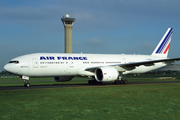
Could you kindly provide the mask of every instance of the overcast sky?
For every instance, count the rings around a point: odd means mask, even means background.
[[[0,0],[0,71],[3,71],[3,66],[10,60],[15,57],[31,53],[43,52],[54,53],[64,53],[64,27],[61,21],[63,14],[69,14],[71,17],[76,19],[72,31],[73,53],[86,53],[119,54],[123,53],[128,54],[151,54],[162,37],[168,28],[170,27],[174,28],[173,36],[168,57],[173,58],[180,57],[180,1],[178,0]]]

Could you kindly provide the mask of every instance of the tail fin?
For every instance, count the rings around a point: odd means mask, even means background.
[[[159,43],[155,49],[152,54],[152,56],[165,57],[169,56],[168,55],[169,48],[172,36],[173,30],[173,28],[168,28],[168,29],[164,35]]]

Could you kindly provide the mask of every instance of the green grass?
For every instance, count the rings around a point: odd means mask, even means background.
[[[55,80],[51,77],[47,77],[49,78],[30,78],[29,82],[30,82],[31,85],[46,85],[61,84],[80,84],[78,83],[85,84],[89,82],[87,81],[91,78],[77,77],[72,80],[73,81],[63,82],[59,82],[53,81]],[[22,86],[24,85],[24,81],[18,77],[3,77],[5,78],[0,78],[0,86]]]
[[[93,120],[108,120],[112,119],[133,120],[150,120],[154,119],[165,120],[173,119],[175,120],[180,119],[180,83],[176,84],[150,85],[138,85],[122,86],[110,87],[110,86],[83,88],[70,88],[50,89],[28,90],[2,91],[0,91],[0,120],[9,120],[30,119],[28,120],[36,119],[51,120],[49,119],[56,120],[62,119],[65,120]]]
[[[87,81],[91,79],[92,78],[82,77],[76,77],[71,80],[72,81],[64,82],[58,82],[54,81],[52,77],[47,77],[49,78],[30,78],[29,82],[30,82],[31,85],[46,85],[61,84],[86,84],[89,82]],[[24,85],[24,81],[18,77],[3,77],[1,78],[0,79],[0,86],[22,86]],[[170,79],[166,79],[150,78],[127,78],[128,82],[149,82],[164,81],[171,81],[180,80],[180,78]]]

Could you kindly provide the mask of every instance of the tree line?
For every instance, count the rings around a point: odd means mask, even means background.
[[[3,76],[17,76],[15,75],[14,75],[5,71],[1,71],[3,72],[0,72],[0,77]]]

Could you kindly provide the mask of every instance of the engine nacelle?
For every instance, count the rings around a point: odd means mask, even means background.
[[[105,82],[117,80],[119,76],[119,73],[114,67],[110,66],[106,66],[104,67],[100,67],[95,70],[95,79],[99,82]]]
[[[61,76],[59,77],[54,77],[54,80],[57,82],[64,82],[72,80],[73,77],[74,79],[74,76]]]

